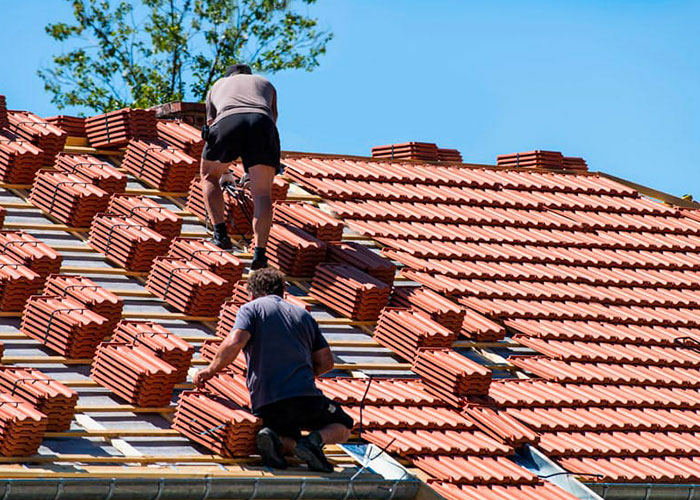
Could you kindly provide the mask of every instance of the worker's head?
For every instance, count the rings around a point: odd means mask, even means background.
[[[252,299],[258,298],[269,295],[277,295],[283,298],[285,287],[285,282],[284,275],[276,269],[267,267],[253,272],[249,277],[247,283],[248,290]]]
[[[233,64],[235,65],[228,66],[225,73],[226,77],[239,74],[249,74],[247,75],[253,74],[249,65],[243,64]]]

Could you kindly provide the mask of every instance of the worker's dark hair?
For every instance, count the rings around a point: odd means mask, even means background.
[[[255,298],[271,295],[276,295],[283,297],[285,286],[285,281],[284,276],[279,270],[267,267],[253,272],[249,277],[247,283],[248,290]]]
[[[252,72],[250,66],[243,64],[233,64],[235,65],[228,66],[225,73],[226,77],[237,74],[246,74],[250,75]]]

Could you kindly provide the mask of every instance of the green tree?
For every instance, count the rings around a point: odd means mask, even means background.
[[[52,101],[60,108],[67,106],[83,106],[102,112],[127,106],[147,107],[174,100],[190,99],[203,100],[209,87],[224,71],[226,66],[238,62],[248,63],[255,71],[272,73],[287,69],[304,69],[311,72],[317,65],[333,35],[318,28],[317,20],[299,12],[299,8],[316,0],[153,0],[127,1],[92,0],[67,0],[72,4],[75,23],[53,23],[46,26],[46,32],[57,41],[68,43],[71,49],[54,57],[51,65],[38,71],[48,91],[53,94]]]

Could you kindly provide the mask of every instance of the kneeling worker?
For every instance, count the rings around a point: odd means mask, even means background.
[[[252,75],[250,67],[243,64],[237,64],[228,68],[224,77],[215,82],[207,95],[206,102],[207,123],[209,127],[201,163],[201,180],[205,203],[209,217],[214,229],[213,243],[225,250],[232,249],[232,244],[226,230],[224,201],[220,183],[230,164],[240,157],[250,180],[250,189],[254,205],[253,223],[254,239],[254,254],[251,268],[254,270],[268,266],[265,251],[272,220],[272,187],[275,174],[280,171],[280,142],[276,123],[278,116],[275,87],[261,75]]]
[[[334,469],[323,453],[323,445],[346,442],[354,425],[352,419],[343,410],[341,406],[325,397],[315,385],[315,378],[333,369],[334,363],[332,353],[316,322],[306,310],[282,300],[285,284],[283,274],[271,267],[254,272],[248,279],[248,289],[252,300],[240,308],[232,331],[222,343],[210,365],[197,373],[194,378],[194,384],[199,387],[232,362],[243,348],[248,368],[247,381],[253,413],[262,418],[264,428],[257,435],[257,445],[264,464],[276,468],[285,468],[287,464],[284,455],[294,454],[315,471],[330,472]],[[313,431],[305,437],[301,436],[301,429]]]

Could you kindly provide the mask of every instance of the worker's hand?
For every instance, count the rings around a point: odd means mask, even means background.
[[[193,379],[193,384],[198,388],[203,388],[205,383],[215,375],[208,367],[198,371],[195,375]]]

